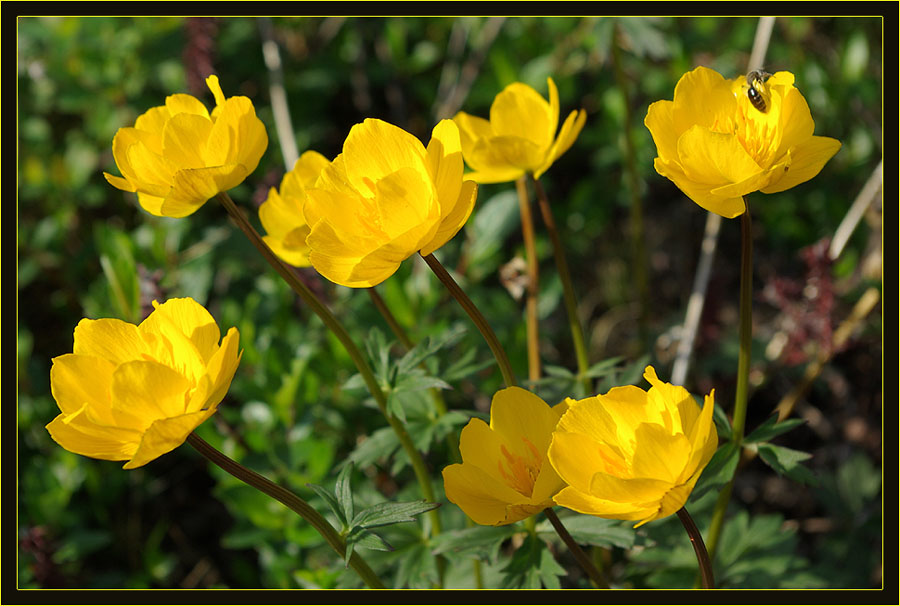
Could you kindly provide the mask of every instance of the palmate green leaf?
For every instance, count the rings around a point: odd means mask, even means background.
[[[786,432],[798,426],[807,423],[802,419],[787,419],[778,423],[778,415],[774,415],[769,418],[752,432],[744,438],[744,443],[749,444],[769,441],[773,438]]]
[[[765,442],[757,444],[757,449],[761,459],[781,475],[786,476],[798,482],[817,486],[818,480],[809,469],[800,464],[813,456],[805,452],[799,451]]]
[[[341,524],[343,529],[347,529],[348,527],[347,521],[343,509],[338,501],[330,491],[323,487],[310,483],[306,485],[323,499],[333,514],[337,517]]]
[[[348,464],[341,469],[336,482],[334,492],[338,502],[343,512],[343,520],[351,520],[354,515],[354,511],[350,479],[353,468],[353,464]],[[352,522],[348,526],[353,527]]]
[[[403,375],[409,373],[412,369],[417,369],[422,362],[442,349],[456,344],[467,332],[465,325],[459,324],[449,328],[437,336],[427,338],[408,351],[396,364],[398,375]]]
[[[509,563],[503,570],[505,574],[502,583],[503,588],[512,589],[540,589],[542,586],[549,589],[560,589],[559,577],[566,574],[565,570],[555,561],[545,542],[534,535],[528,535],[521,546],[516,550]]]
[[[380,460],[389,458],[399,446],[399,442],[395,432],[391,427],[383,427],[373,432],[354,449],[348,457],[347,462],[356,464],[361,467],[372,464]]]
[[[576,514],[564,516],[560,518],[564,526],[576,542],[601,547],[618,547],[626,549],[631,548],[634,544],[636,534],[632,528],[633,523],[624,523],[618,520],[606,519],[588,515]],[[547,538],[558,536],[549,521],[545,520],[538,524],[536,530],[538,534]]]
[[[460,357],[440,373],[446,381],[451,382],[467,378],[495,364],[495,360],[491,357],[478,361],[473,361],[477,354],[475,347],[464,351]]]
[[[417,501],[393,503],[387,502],[374,505],[358,513],[353,519],[350,525],[353,529],[359,527],[366,529],[404,522],[414,522],[416,516],[439,507],[440,503],[429,502],[423,500]]]
[[[393,551],[394,548],[388,542],[378,535],[360,527],[355,527],[345,536],[346,544],[346,548],[344,556],[345,566],[348,566],[354,550],[358,547],[366,549],[381,551]]]
[[[476,526],[469,528],[445,531],[432,539],[433,552],[437,554],[452,553],[460,555],[468,555],[473,554],[492,561],[496,559],[502,543],[520,530],[516,525],[507,525],[503,526]]]
[[[734,475],[740,456],[741,449],[732,442],[728,442],[719,447],[706,467],[691,494],[691,498],[695,500],[712,489],[717,489],[730,481]]]
[[[439,581],[436,557],[428,545],[420,542],[404,547],[398,561],[397,571],[394,581],[395,587],[408,587],[414,589],[430,589]]]

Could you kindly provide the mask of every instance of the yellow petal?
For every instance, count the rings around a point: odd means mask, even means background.
[[[82,319],[75,328],[73,354],[98,357],[107,360],[116,366],[125,362],[143,359],[143,355],[147,350],[147,346],[138,328],[132,324],[116,319],[102,319],[96,320]]]
[[[639,520],[657,512],[657,506],[647,506],[643,504],[635,504],[611,501],[599,498],[577,490],[570,486],[566,486],[554,498],[554,503],[577,512],[604,518],[627,520]]]
[[[109,407],[109,392],[112,381],[112,374],[117,365],[105,359],[93,356],[73,354],[66,354],[53,358],[50,373],[50,383],[52,396],[64,415],[70,415],[76,413],[87,403],[95,410],[104,423],[114,424]]]
[[[557,125],[552,112],[550,104],[531,87],[522,83],[516,82],[509,85],[495,97],[490,109],[490,124],[495,135],[512,139],[521,139],[527,141],[538,149],[541,156],[550,148]],[[558,104],[556,119],[558,121]]]
[[[105,179],[112,185],[118,189],[129,192],[136,192],[136,187],[126,180],[120,177],[115,176],[105,172],[103,172]]]
[[[139,191],[138,194],[138,200],[141,207],[152,215],[159,216],[164,216],[161,209],[166,198],[153,196]]]
[[[611,449],[608,445],[601,443],[586,434],[564,431],[557,429],[553,434],[550,446],[548,450],[548,457],[552,466],[563,480],[569,485],[583,492],[589,492],[592,477],[598,470],[611,471],[615,469],[625,473],[625,462],[620,454]]]
[[[212,384],[212,389],[207,399],[204,403],[205,407],[215,406],[224,399],[239,365],[242,355],[239,349],[239,331],[232,326],[223,339],[221,345],[209,360],[207,367],[207,374]]]
[[[656,146],[658,156],[663,159],[669,161],[677,160],[677,143],[678,137],[681,133],[676,128],[674,117],[674,102],[666,100],[661,100],[653,103],[649,106],[644,122],[646,127],[650,132]]]
[[[590,494],[596,498],[616,503],[630,504],[633,509],[645,509],[648,503],[658,503],[673,486],[671,482],[650,478],[622,478],[601,472],[599,472],[592,478]]]
[[[477,184],[473,181],[464,181],[460,190],[459,197],[449,213],[442,219],[439,227],[433,239],[422,247],[421,252],[422,256],[426,256],[432,253],[454,237],[468,220],[473,210],[477,195]]]
[[[696,124],[681,135],[677,144],[679,161],[687,177],[693,181],[709,184],[714,187],[739,182],[762,171],[760,167],[747,152],[736,137],[732,135],[714,132]]]
[[[263,236],[263,240],[276,255],[285,262],[295,267],[308,267],[312,264],[309,259],[309,247],[305,244],[306,238],[311,231],[306,227],[302,227],[290,233],[302,234],[292,239],[295,243],[289,244],[287,240],[279,240],[270,235]],[[296,243],[299,239],[303,242],[302,246]]]
[[[217,106],[223,105],[225,102],[225,97],[223,93],[217,75],[209,75],[205,81],[208,87],[214,95],[215,101]]]
[[[468,465],[480,468],[490,477],[492,483],[507,485],[500,471],[499,463],[503,460],[502,448],[505,444],[500,435],[492,430],[489,425],[480,419],[473,417],[461,431],[459,446],[463,462]]]
[[[65,449],[76,454],[104,460],[127,460],[134,454],[141,435],[139,432],[116,428],[100,428],[75,422],[66,422],[66,415],[60,414],[50,423],[46,427],[53,440]]]
[[[167,122],[163,132],[163,153],[167,160],[180,169],[191,168],[200,168],[206,165],[202,153],[213,125],[209,119],[198,115],[184,113],[174,116]]]
[[[761,190],[764,193],[775,193],[786,190],[811,179],[817,175],[828,161],[838,152],[841,147],[840,141],[827,137],[812,136],[804,143],[790,150],[789,154],[790,158],[789,164],[786,164],[780,179],[772,179],[771,184]]]
[[[141,139],[154,153],[162,154],[162,133],[166,123],[172,116],[169,110],[166,106],[158,106],[148,110],[137,118],[134,129],[141,132],[138,133]]]
[[[494,135],[490,122],[482,118],[468,114],[464,112],[458,112],[453,118],[454,123],[458,126],[459,130],[461,147],[463,154],[467,158],[477,142],[482,139],[489,138]]]
[[[166,97],[166,107],[171,118],[182,113],[200,116],[209,119],[209,114],[203,103],[191,95],[185,94],[174,94]]]
[[[643,423],[635,430],[635,450],[632,462],[632,472],[634,477],[639,478],[658,480],[673,485],[679,480],[691,456],[691,443],[683,433],[671,434],[662,425]],[[592,487],[592,494],[598,494]]]
[[[422,227],[421,231],[431,230],[432,225],[436,229],[440,216],[440,207],[438,201],[434,199],[434,190],[432,184],[424,178],[428,176],[412,168],[405,167],[383,177],[375,183],[375,204],[379,217],[379,222],[386,236],[393,239],[414,230],[418,232],[417,227]],[[407,257],[419,250],[417,246],[408,251]],[[416,245],[410,241],[411,247]]]
[[[307,150],[299,157],[290,173],[300,187],[304,188],[310,188],[314,186],[320,174],[330,163],[328,159],[320,153],[313,150]],[[289,188],[293,191],[293,185]],[[287,187],[286,183],[283,187]]]
[[[532,454],[523,439],[528,441],[543,457],[549,446],[552,433],[559,421],[559,415],[549,405],[536,395],[520,387],[509,387],[496,392],[492,399],[490,427],[511,447],[515,453],[524,456]]]
[[[427,177],[428,173],[425,162],[426,154],[425,148],[417,138],[400,128],[381,120],[368,118],[364,122],[353,126],[344,143],[343,149],[344,163],[350,184],[359,192],[368,195],[374,193],[372,185],[381,179],[403,168],[409,168],[417,171]]]
[[[557,159],[571,147],[586,122],[586,114],[584,110],[580,110],[571,112],[564,123],[557,138],[549,151],[545,162],[534,174],[535,179],[539,178]]]
[[[133,177],[126,175],[138,190],[157,196],[164,197],[171,188],[174,174],[178,167],[170,162],[165,157],[151,151],[142,141],[137,141],[126,149],[125,153],[129,164],[134,172]]]
[[[174,370],[157,362],[149,361],[132,361],[120,365],[113,374],[111,395],[113,408],[124,410],[143,420],[146,428],[155,420],[184,414],[187,402],[185,396],[191,386],[188,380]]]
[[[224,166],[178,170],[174,175],[174,183],[172,188],[167,194],[160,210],[164,216],[179,218],[190,215],[198,209],[208,200],[220,192],[226,191],[240,184],[247,177],[247,169],[241,165],[229,165]]]
[[[441,207],[442,219],[450,214],[460,198],[460,190],[462,186],[463,161],[458,128],[452,120],[443,120],[432,130],[432,137],[427,148],[428,167]]]
[[[482,469],[466,464],[457,464],[446,467],[443,471],[444,487],[447,498],[458,506],[476,523],[484,525],[503,525],[513,523],[541,511],[539,507],[529,507],[524,503],[525,499],[520,494],[486,474]]]
[[[160,419],[154,422],[143,435],[139,446],[133,457],[124,465],[123,469],[132,469],[142,466],[156,458],[180,446],[191,432],[211,415],[215,411],[200,411],[170,418]]]
[[[673,99],[674,106],[673,115],[676,131],[679,136],[695,124],[711,129],[725,116],[733,116],[737,104],[729,82],[716,71],[700,66],[682,76],[676,86]]]
[[[154,311],[138,326],[144,331],[161,334],[171,339],[176,334],[187,338],[193,343],[200,355],[202,361],[208,361],[218,349],[218,344],[221,336],[219,328],[215,320],[204,307],[190,297],[169,299],[161,304],[153,302]]]
[[[681,167],[675,162],[669,163],[657,157],[654,161],[654,167],[659,174],[672,180],[679,189],[689,198],[703,208],[727,218],[734,218],[744,213],[746,206],[742,197],[724,197],[712,193],[712,187],[708,184],[698,183],[691,180],[685,175]]]
[[[305,224],[301,210],[299,206],[297,197],[283,198],[275,188],[270,188],[267,198],[259,208],[260,221],[267,234],[276,239],[283,239],[294,227]],[[303,198],[307,197],[304,192]]]

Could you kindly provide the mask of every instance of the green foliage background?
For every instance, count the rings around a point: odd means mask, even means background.
[[[208,307],[223,329],[237,325],[245,354],[230,394],[199,434],[235,459],[321,505],[306,483],[332,487],[342,461],[355,460],[354,498],[360,505],[419,498],[411,472],[363,390],[353,386],[350,358],[212,202],[183,221],[152,217],[138,207],[136,197],[108,186],[101,171],[117,172],[110,152],[113,134],[170,93],[187,92],[213,102],[202,81],[210,69],[219,75],[225,94],[250,96],[269,132],[270,146],[255,174],[230,194],[245,209],[260,203],[285,170],[275,131],[260,35],[265,21],[249,18],[30,18],[18,20],[18,580],[20,588],[353,587],[359,583],[309,527],[287,509],[222,473],[185,446],[135,471],[69,453],[53,443],[44,427],[58,412],[49,390],[50,358],[71,351],[73,326],[84,316],[142,320],[152,299],[189,295]],[[652,169],[656,150],[642,121],[650,102],[669,98],[681,74],[703,63],[730,78],[745,71],[757,24],[756,18],[331,18],[273,18],[297,145],[334,157],[350,127],[367,116],[386,119],[425,139],[455,83],[472,83],[451,109],[486,116],[494,95],[514,80],[524,81],[544,94],[551,75],[560,89],[561,115],[585,107],[588,124],[575,144],[542,179],[563,232],[594,362],[620,357],[597,387],[640,381],[639,372],[649,360],[666,379],[673,359],[672,329],[682,322],[706,214]],[[879,587],[881,583],[881,326],[879,305],[844,350],[835,355],[794,414],[807,422],[772,441],[813,455],[806,463],[815,486],[780,476],[757,458],[740,471],[716,569],[722,587]],[[782,278],[805,283],[802,249],[831,236],[882,155],[882,23],[880,18],[779,18],[768,51],[767,71],[791,70],[813,113],[817,134],[839,138],[844,147],[814,180],[778,195],[751,195],[755,241],[755,350],[748,431],[760,425],[801,376],[818,335],[790,341],[799,358],[765,354],[772,340],[785,332],[786,313],[762,298],[763,288]],[[467,329],[429,359],[430,372],[453,386],[443,394],[453,414],[440,423],[412,392],[398,395],[440,490],[439,471],[451,461],[449,446],[471,413],[483,414],[501,383],[484,342],[422,263],[411,260],[378,289],[415,342]],[[497,270],[522,250],[513,186],[481,186],[474,218],[439,254],[492,324],[522,376],[527,364],[521,305],[503,288]],[[691,587],[697,562],[675,517],[632,531],[629,524],[569,515],[576,537],[596,545],[610,577],[622,587]],[[737,356],[738,221],[724,222],[705,315],[687,387],[699,395],[715,387],[718,402],[729,411]],[[456,555],[447,586],[472,586],[469,553],[485,556],[485,586],[588,586],[576,565],[557,547],[557,561],[519,549],[510,529],[482,529],[465,537],[443,536],[439,551]],[[855,232],[842,256],[825,274],[836,299],[824,318],[832,328],[844,319],[866,286],[880,287],[880,202]],[[417,524],[399,524],[384,533],[397,551],[366,553],[394,586],[429,587],[436,573],[433,552],[422,548]],[[634,141],[650,276],[649,339],[642,336],[629,256],[629,192],[624,151],[626,132]],[[539,225],[537,246],[542,259],[541,324],[545,365],[573,369],[575,364],[548,239]],[[307,269],[300,275],[326,299],[360,344],[369,335],[391,334],[364,292],[334,286]],[[551,403],[573,392],[563,371],[536,389]],[[712,491],[688,503],[701,530],[708,526]],[[463,513],[446,501],[439,511],[447,528],[465,528]],[[616,80],[610,50],[618,43],[626,89]],[[822,294],[797,302],[813,315]],[[552,541],[551,530],[540,523],[538,535]]]

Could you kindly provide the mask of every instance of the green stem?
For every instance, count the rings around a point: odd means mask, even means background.
[[[210,445],[196,434],[192,432],[187,437],[186,441],[207,459],[231,475],[278,501],[299,515],[317,530],[324,539],[335,551],[342,560],[346,556],[346,542],[329,522],[304,500],[290,491],[231,459]],[[384,585],[360,555],[355,551],[351,556],[349,564],[369,587],[375,589],[385,589]]]
[[[422,258],[466,312],[483,336],[495,357],[507,387],[516,385],[516,379],[506,353],[489,324],[476,306],[432,253]]]
[[[529,173],[532,182],[536,192],[540,210],[552,244],[557,270],[559,274],[563,288],[564,300],[576,355],[579,376],[581,380],[585,396],[590,396],[592,392],[592,383],[588,374],[588,356],[582,326],[578,317],[577,302],[565,254],[546,194],[540,182]]]
[[[609,589],[609,585],[603,575],[595,566],[589,557],[584,552],[571,536],[555,513],[550,507],[543,510],[543,511],[557,533],[569,549],[579,564],[587,574],[597,588]]]
[[[364,380],[377,405],[397,436],[400,443],[409,458],[420,487],[424,499],[431,502],[436,502],[430,478],[421,455],[416,448],[402,423],[389,413],[385,396],[365,358],[343,326],[317,297],[267,245],[226,193],[221,192],[215,196],[242,231],[270,264],[334,334],[342,344]],[[429,512],[433,535],[440,534],[440,519],[436,509]]]
[[[528,358],[529,380],[535,382],[539,380],[541,375],[541,366],[539,349],[538,299],[539,285],[539,279],[533,220],[528,197],[526,180],[524,176],[516,180],[516,188],[518,194],[522,228],[523,240],[525,246],[527,271],[526,306],[526,325]]]
[[[685,528],[695,551],[702,579],[703,589],[709,589],[714,588],[714,579],[710,557],[705,547],[701,533],[686,509],[683,507],[676,512],[678,516]]]
[[[735,402],[732,417],[732,431],[731,442],[739,447],[743,441],[748,401],[752,337],[752,227],[749,205],[745,197],[745,211],[741,217],[742,246],[741,254],[740,302],[739,353]],[[734,477],[720,492],[713,514],[708,534],[709,554],[714,559],[727,507],[733,489]]]

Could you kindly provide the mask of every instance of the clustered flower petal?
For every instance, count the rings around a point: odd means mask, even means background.
[[[568,407],[553,434],[548,454],[550,462],[567,486],[554,496],[555,503],[581,513],[607,518],[638,521],[637,526],[674,513],[683,507],[702,472],[716,451],[718,440],[713,420],[714,394],[706,396],[702,410],[685,388],[660,381],[653,368],[648,365],[643,376],[652,385],[648,392],[634,386],[615,387],[606,394],[575,401],[567,399]]]
[[[705,209],[727,218],[737,217],[745,211],[743,196],[755,191],[774,193],[783,191],[813,178],[840,148],[840,142],[832,138],[813,135],[814,125],[808,105],[799,90],[794,87],[794,76],[789,72],[777,72],[766,80],[756,80],[755,86],[764,101],[763,112],[748,97],[749,85],[744,75],[729,81],[713,70],[701,66],[685,74],[676,85],[673,101],[661,100],[650,105],[645,121],[657,147],[658,156],[653,163],[657,172],[673,181],[688,197]]]
[[[524,519],[553,505],[553,495],[563,487],[562,482],[547,460],[546,455],[552,432],[565,408],[565,403],[552,408],[536,395],[516,386],[497,391],[492,400],[489,425],[479,419],[472,419],[461,432],[460,451],[464,462],[446,467],[443,471],[444,485],[448,500],[456,504],[475,522],[484,525],[506,525]]]
[[[53,439],[68,451],[93,458],[126,462],[125,469],[139,467],[179,446],[193,430],[213,414],[226,394],[241,357],[238,347],[239,333],[232,327],[221,341],[219,327],[207,310],[190,298],[171,299],[160,305],[154,301],[154,311],[138,326],[117,319],[81,320],[74,330],[74,352],[54,358],[51,369],[51,392],[62,413],[46,426]]]
[[[257,117],[251,101],[243,96],[225,98],[216,76],[212,75],[205,81],[215,96],[216,106],[211,114],[199,99],[187,94],[175,94],[167,97],[165,105],[152,108],[137,118],[134,126],[118,129],[113,141],[113,155],[122,177],[103,173],[108,182],[120,190],[137,193],[140,205],[147,211],[157,216],[184,217],[193,213],[210,198],[240,184],[257,166],[267,146],[268,141],[264,125]]]
[[[460,111],[453,119],[459,127],[464,159],[473,172],[465,176],[479,183],[495,183],[513,181],[530,172],[537,179],[573,144],[584,125],[586,118],[585,110],[571,111],[557,135],[559,119],[559,98],[555,82],[548,77],[549,102],[530,86],[519,82],[511,83],[495,97],[490,109],[490,121]]]
[[[303,210],[307,199],[306,190],[313,187],[321,171],[331,163],[326,157],[316,151],[307,151],[298,158],[292,170],[283,177],[279,191],[271,187],[266,201],[259,207],[259,216],[263,227],[267,233],[263,239],[276,255],[286,262],[297,267],[310,267],[309,250],[306,239],[310,232]]]
[[[367,119],[352,127],[344,143],[342,152],[321,173],[314,188],[306,190],[307,200],[302,212],[311,230],[306,240],[311,264],[322,275],[335,283],[350,287],[371,287],[390,277],[404,260],[417,252],[427,256],[446,243],[462,228],[472,211],[477,193],[476,183],[463,180],[463,163],[458,129],[451,120],[443,120],[434,128],[427,149],[414,135],[379,119]]]

